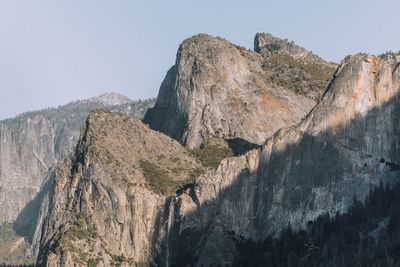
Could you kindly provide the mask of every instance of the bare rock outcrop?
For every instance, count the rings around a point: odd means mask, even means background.
[[[134,116],[142,117],[147,108],[154,104],[154,100],[138,101],[133,101],[119,94],[109,93],[92,99],[73,102],[57,108],[51,108],[40,111],[28,112],[11,119],[0,121],[0,224],[7,223],[14,223],[14,229],[17,235],[24,237],[26,241],[32,244],[32,248],[27,250],[25,254],[38,255],[38,242],[41,235],[42,222],[47,214],[46,209],[50,197],[55,166],[58,160],[70,155],[79,138],[80,130],[91,110],[101,108]],[[8,249],[1,249],[8,246],[6,242],[0,249],[0,256],[4,256],[10,253]],[[0,237],[4,234],[0,232]]]
[[[58,108],[25,113],[12,119],[8,119],[0,122],[0,223],[7,222],[13,222],[26,204],[36,196],[45,178],[54,167],[58,159],[64,158],[70,154],[78,139],[80,130],[90,111],[99,108],[103,108],[127,114],[137,115],[141,118],[148,107],[152,105],[151,101],[145,103],[142,108],[142,102],[134,102],[125,96],[109,93],[89,100],[77,101]]]
[[[184,185],[192,181],[193,171],[202,171],[202,166],[176,141],[158,132],[151,130],[136,118],[131,118],[102,111],[91,112],[82,133],[74,155],[57,166],[51,204],[44,226],[38,264],[50,266],[108,266],[112,265],[133,266],[150,266],[158,256],[159,249],[153,241],[155,232],[164,233],[163,209],[166,198]]]
[[[359,199],[363,199],[372,187],[378,185],[382,181],[390,184],[397,183],[400,170],[399,147],[400,129],[398,124],[400,83],[400,73],[398,67],[393,71],[390,63],[377,57],[363,54],[346,57],[341,64],[330,87],[320,102],[300,125],[281,129],[266,141],[261,149],[251,151],[240,157],[226,159],[214,170],[203,175],[197,180],[190,197],[184,194],[173,200],[175,213],[174,224],[169,250],[171,265],[209,266],[213,264],[228,266],[234,263],[236,253],[236,244],[244,239],[262,240],[270,235],[278,235],[282,229],[290,224],[293,229],[304,228],[318,216],[326,212],[332,215],[345,212],[351,205],[355,194]]]
[[[293,90],[271,81],[269,75],[280,71],[289,77],[291,72],[277,66],[264,68],[272,62],[294,62],[295,75],[312,75],[314,67],[319,66],[328,73],[334,64],[327,63],[303,49],[285,41],[276,48],[277,39],[263,34],[257,36],[256,53],[237,47],[222,39],[200,34],[187,40],[179,48],[176,64],[168,73],[161,87],[155,107],[146,113],[144,121],[159,132],[152,130],[137,120],[103,112],[91,113],[83,130],[74,156],[60,163],[56,171],[53,195],[43,230],[39,263],[49,266],[95,265],[166,266],[232,266],[238,253],[237,244],[246,239],[261,240],[269,236],[279,235],[281,230],[290,224],[293,229],[303,228],[321,214],[333,214],[346,212],[356,194],[359,200],[365,197],[369,190],[381,182],[389,184],[397,183],[400,172],[400,127],[398,123],[400,114],[400,69],[391,60],[363,54],[346,57],[333,75],[333,80],[306,80]],[[206,147],[218,148],[218,140],[237,138],[259,147],[223,160],[218,164],[205,169],[192,155],[208,156],[204,152],[215,153]],[[316,85],[313,89],[301,90]]]
[[[201,34],[184,41],[179,48],[175,65],[168,72],[161,86],[155,106],[146,113],[144,120],[152,128],[160,131],[179,141],[184,145],[190,148],[200,147],[206,140],[213,136],[218,136],[225,139],[240,138],[252,143],[261,144],[278,129],[297,124],[311,109],[316,103],[317,97],[310,96],[297,93],[287,86],[291,81],[286,84],[275,81],[272,75],[283,72],[277,68],[296,62],[298,68],[309,66],[293,58],[293,62],[267,61],[261,54],[247,50],[230,43],[223,39]],[[317,62],[313,62],[313,67],[318,68],[322,66],[326,73],[324,80],[315,91],[325,91],[334,71],[334,66],[321,59]],[[284,79],[288,80],[295,78],[288,72]],[[309,69],[305,69],[302,73],[306,75]],[[263,51],[270,48],[263,47]]]

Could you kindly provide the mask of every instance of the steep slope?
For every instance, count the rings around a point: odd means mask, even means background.
[[[54,185],[54,191],[48,216],[45,223],[38,263],[50,266],[71,266],[75,263],[79,266],[109,266],[113,264],[122,264],[126,266],[148,266],[157,252],[153,248],[153,237],[155,230],[164,231],[164,224],[157,225],[163,210],[166,197],[185,185],[193,182],[194,175],[202,170],[201,165],[176,141],[160,133],[151,130],[137,119],[101,111],[91,112],[82,131],[74,156],[60,163],[57,167]]]
[[[74,145],[76,144],[80,129],[90,111],[99,108],[105,108],[125,113],[135,113],[138,108],[139,114],[145,112],[150,103],[144,105],[144,107],[138,107],[142,104],[126,99],[117,99],[117,94],[107,94],[88,100],[75,102],[62,107],[35,112],[29,112],[12,119],[5,120],[0,123],[0,217],[0,223],[14,221],[21,210],[29,201],[33,199],[39,190],[44,178],[55,164],[58,159],[63,158],[70,154]]]
[[[45,216],[38,213],[42,205],[47,206],[41,201],[48,197],[51,188],[52,176],[56,162],[70,154],[78,139],[80,130],[90,111],[94,109],[103,108],[126,114],[142,117],[147,108],[153,104],[154,100],[138,101],[131,101],[126,97],[112,92],[89,100],[77,101],[57,108],[25,113],[12,119],[8,119],[0,122],[0,224],[7,222],[14,223],[14,228],[19,236],[25,237],[26,241],[36,243],[40,235],[41,226],[36,224],[38,216]]]
[[[296,124],[309,112],[316,102],[317,98],[305,96],[295,92],[284,84],[272,81],[270,75],[282,75],[282,68],[293,68],[285,61],[269,61],[267,66],[262,54],[256,53],[234,45],[223,39],[201,34],[183,41],[178,51],[176,63],[168,72],[161,86],[155,106],[146,113],[144,120],[152,128],[163,132],[190,148],[199,147],[214,135],[227,139],[240,138],[252,143],[261,144],[278,129]],[[325,90],[334,72],[335,66],[320,59],[312,63],[314,68],[323,68],[325,72],[324,80],[315,91],[321,91]],[[287,84],[291,84],[292,72],[286,74]],[[293,62],[299,63],[297,68],[308,65],[293,58]],[[262,51],[268,50],[267,46],[263,44]],[[286,56],[292,51],[282,51]]]
[[[309,221],[326,212],[332,214],[345,212],[352,203],[354,194],[361,200],[365,197],[370,188],[382,182],[391,184],[397,183],[400,168],[399,151],[399,105],[400,73],[399,66],[393,71],[390,63],[370,55],[359,54],[345,59],[337,70],[333,82],[321,101],[304,121],[297,126],[282,129],[268,139],[261,149],[250,151],[241,157],[226,159],[211,173],[202,176],[196,181],[191,198],[184,195],[180,196],[171,202],[176,215],[169,250],[171,265],[208,266],[212,264],[231,265],[237,255],[236,244],[244,239],[262,240],[270,235],[279,235],[281,229],[289,224],[295,229],[304,228]],[[190,199],[197,199],[196,204]]]
[[[276,45],[277,40],[267,35],[256,36],[256,53],[239,48],[222,39],[199,35],[184,41],[178,52],[177,63],[169,72],[161,87],[155,107],[147,112],[144,121],[153,128],[173,137],[186,147],[160,133],[151,130],[136,120],[101,112],[90,114],[74,156],[60,164],[57,169],[49,215],[44,225],[39,263],[54,266],[120,264],[124,265],[193,266],[231,266],[239,254],[238,245],[247,240],[259,241],[271,236],[277,237],[286,226],[296,229],[302,228],[322,214],[345,213],[353,201],[353,196],[363,199],[369,190],[381,182],[388,185],[397,183],[400,172],[399,145],[400,132],[399,115],[400,66],[392,59],[362,54],[347,57],[339,65],[326,91],[321,84],[310,91],[291,90],[269,80],[268,72],[285,72],[287,68],[263,69],[263,63],[275,57],[290,56],[290,60],[296,60],[295,74],[313,75],[305,65],[319,64],[323,70],[332,66],[309,52],[286,42]],[[221,138],[230,142],[235,138],[248,147],[237,156],[227,158],[207,169],[202,168],[191,155],[203,157],[218,150]],[[323,95],[315,107],[315,96],[323,91]],[[231,101],[233,96],[244,101],[238,105]],[[231,155],[224,147],[220,150],[223,157]],[[263,106],[260,101],[267,94],[268,104]],[[316,80],[305,81],[312,87]],[[199,158],[202,163],[210,161]]]
[[[311,52],[291,42],[277,38],[269,34],[259,33],[255,35],[254,44],[254,50],[262,55],[264,59],[263,66],[268,81],[273,84],[279,85],[294,91],[298,94],[305,95],[313,99],[318,100],[325,91],[332,78],[333,71],[337,68],[336,64],[327,62]]]

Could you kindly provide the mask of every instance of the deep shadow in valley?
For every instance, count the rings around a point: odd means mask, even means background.
[[[264,254],[272,255],[279,252],[278,259],[293,254],[297,263],[307,255],[308,248],[298,249],[302,241],[306,246],[310,242],[321,249],[325,246],[313,233],[317,233],[324,238],[334,220],[351,220],[353,206],[347,215],[335,215],[341,202],[351,207],[354,195],[363,200],[368,192],[382,180],[383,185],[397,183],[400,161],[399,149],[400,126],[396,122],[400,121],[399,95],[381,106],[373,108],[364,117],[358,116],[346,124],[333,136],[329,130],[316,136],[301,132],[300,140],[281,149],[272,148],[272,155],[267,158],[264,146],[260,148],[242,139],[227,140],[235,155],[242,155],[252,149],[258,149],[261,154],[260,164],[257,171],[242,170],[231,184],[219,191],[217,197],[200,202],[195,190],[196,184],[189,184],[177,193],[188,194],[198,208],[186,214],[182,221],[178,208],[183,204],[176,198],[168,198],[165,205],[158,215],[154,226],[155,232],[153,239],[152,255],[155,260],[151,265],[164,266],[192,266],[200,259],[207,258],[216,265],[257,266],[300,266],[287,261],[276,265],[276,262],[259,262],[265,260]],[[15,224],[15,230],[31,242],[34,234],[42,200],[46,193],[52,187],[53,175],[35,199],[28,203],[19,216]],[[296,232],[300,225],[293,225],[279,233],[285,227],[280,222],[289,221],[287,216],[297,210],[306,210],[313,214],[312,218],[295,218],[294,221],[311,226],[304,231]],[[293,127],[281,131],[271,138],[286,139],[296,135],[299,130]],[[316,192],[315,188],[326,188],[331,194],[323,198],[324,194]],[[392,143],[384,147],[378,138],[384,138]],[[279,245],[288,241],[293,239],[293,246]],[[341,233],[332,231],[332,238],[340,237]],[[280,193],[282,201],[276,202],[275,195]],[[333,220],[329,219],[325,212],[337,217]],[[272,213],[278,206],[282,213]],[[338,258],[346,256],[338,250]],[[382,128],[381,123],[389,123],[386,128]],[[384,172],[376,173],[377,166]],[[386,130],[385,136],[381,136],[382,129]],[[348,179],[344,175],[352,175],[352,179]],[[334,204],[332,209],[327,210],[330,204]],[[354,228],[343,229],[343,233]],[[374,144],[367,144],[371,139]],[[373,256],[376,251],[370,251]],[[393,245],[400,248],[400,244]],[[362,177],[368,177],[367,181]],[[229,261],[233,257],[235,261]]]
[[[328,213],[323,214],[313,221],[309,221],[306,229],[294,231],[290,225],[281,231],[280,237],[276,238],[269,236],[265,240],[257,241],[241,239],[237,246],[238,256],[233,266],[324,266],[400,266],[400,256],[398,252],[400,248],[400,184],[384,187],[381,182],[378,187],[371,189],[364,203],[359,200],[354,196],[353,204],[346,213],[332,216]]]
[[[28,242],[32,244],[33,239],[37,225],[37,223],[40,223],[39,218],[40,214],[41,206],[45,197],[51,192],[53,184],[54,178],[54,170],[50,170],[49,174],[44,183],[41,187],[41,189],[34,199],[29,202],[22,210],[19,214],[13,225],[15,232],[20,236],[24,237]]]

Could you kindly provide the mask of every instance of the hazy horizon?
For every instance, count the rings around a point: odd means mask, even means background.
[[[395,1],[340,1],[325,3],[315,0],[306,2],[283,1],[250,1],[245,3],[237,1],[199,2],[177,1],[149,1],[137,3],[126,0],[115,2],[100,0],[54,2],[49,0],[31,1],[27,0],[15,1],[0,1],[0,119],[12,117],[24,112],[62,105],[72,101],[90,98],[109,92],[120,93],[134,100],[156,97],[161,83],[168,69],[174,64],[176,52],[180,43],[185,39],[199,33],[205,33],[215,36],[220,36],[236,44],[253,50],[253,38],[257,32],[265,32],[293,41],[329,61],[339,62],[347,55],[362,52],[374,54],[400,50],[400,38],[398,34],[396,19],[400,3]]]

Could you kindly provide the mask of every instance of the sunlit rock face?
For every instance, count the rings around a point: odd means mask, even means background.
[[[161,86],[155,107],[147,111],[144,121],[149,124],[151,128],[161,131],[178,140],[184,145],[190,148],[199,147],[211,136],[219,136],[226,139],[235,138],[240,138],[256,144],[261,144],[278,129],[296,124],[307,114],[316,103],[317,98],[286,88],[284,83],[279,83],[287,78],[289,82],[291,75],[288,68],[285,78],[276,76],[285,72],[282,68],[291,63],[295,63],[299,66],[306,66],[311,61],[300,62],[298,58],[290,56],[291,51],[287,51],[282,48],[274,48],[290,58],[290,62],[270,61],[261,54],[236,46],[223,39],[201,34],[184,41],[179,48],[175,65],[168,72]],[[315,66],[327,68],[328,81],[322,81],[320,87],[314,90],[321,92],[325,90],[336,66],[328,63],[319,58],[318,62],[312,62]],[[310,52],[291,43],[292,47],[299,49],[308,55],[312,55]],[[263,47],[263,51],[269,51],[270,47]],[[284,44],[288,42],[275,38]],[[303,75],[308,74],[303,70]]]
[[[176,141],[159,132],[153,131],[136,118],[122,116],[103,111],[95,111],[90,114],[82,131],[76,149],[71,157],[60,162],[55,172],[53,192],[48,213],[43,226],[38,264],[50,266],[86,266],[90,265],[101,266],[121,265],[126,266],[148,266],[158,259],[163,243],[156,241],[158,235],[165,235],[163,211],[166,198],[186,183],[193,169],[202,169],[201,165]]]
[[[207,266],[215,261],[228,266],[235,259],[235,244],[242,238],[262,240],[269,235],[278,235],[280,230],[290,224],[295,229],[304,228],[308,222],[325,212],[332,214],[345,212],[352,203],[354,194],[361,200],[368,193],[369,189],[380,182],[389,183],[397,183],[400,163],[398,157],[399,129],[398,121],[399,111],[399,69],[394,70],[388,62],[370,55],[359,54],[345,59],[340,66],[331,85],[320,102],[306,118],[296,126],[281,129],[266,141],[261,149],[251,151],[243,156],[223,161],[217,169],[199,178],[192,193],[195,197],[179,196],[175,202],[177,211],[176,225],[174,241],[175,248],[169,253],[176,256],[171,260],[176,263],[195,263],[195,266]],[[179,250],[186,250],[187,258],[181,258]],[[189,199],[197,199],[195,203]]]
[[[79,138],[80,130],[91,110],[100,108],[135,116],[141,118],[149,106],[154,104],[154,100],[133,101],[126,97],[115,93],[109,93],[88,100],[76,101],[60,107],[24,113],[14,118],[0,121],[0,224],[7,222],[14,223],[14,229],[19,236],[23,236],[32,247],[24,253],[28,255],[37,255],[39,241],[41,234],[42,224],[47,214],[47,209],[51,195],[54,170],[57,161],[70,155]],[[0,248],[0,256],[9,254],[9,250]]]
[[[150,129],[139,122],[104,114],[92,114],[82,133],[75,156],[60,164],[57,170],[49,215],[44,225],[39,260],[50,266],[84,265],[93,259],[98,264],[173,266],[230,266],[238,254],[235,246],[245,239],[262,240],[270,235],[277,236],[283,228],[289,225],[295,229],[303,228],[318,216],[326,212],[332,215],[347,211],[355,196],[361,199],[380,182],[392,184],[397,182],[400,169],[399,148],[399,113],[400,70],[393,60],[362,54],[347,57],[341,63],[329,82],[309,78],[307,85],[295,81],[292,89],[284,87],[290,75],[310,77],[315,74],[315,63],[323,69],[322,75],[332,66],[309,52],[288,42],[260,33],[256,38],[256,53],[237,47],[222,39],[201,34],[184,41],[179,49],[176,64],[168,73],[161,87],[155,107],[145,114],[144,122],[149,123]],[[230,139],[237,138],[255,146],[234,157],[225,158],[215,167],[204,168],[190,154],[191,148],[202,147],[208,138]],[[200,168],[203,172],[196,172],[196,178],[168,196],[152,190],[145,178],[145,168],[136,161],[143,156],[168,173],[171,181],[185,181],[190,171]],[[72,226],[76,220],[91,234],[87,239],[84,233],[70,242],[68,238],[77,233]],[[171,175],[174,171],[173,162],[181,162],[180,175]],[[270,64],[283,61],[292,72]],[[82,248],[82,262],[76,259],[78,246]],[[311,90],[306,86],[319,85],[319,89]],[[271,82],[271,76],[279,78],[279,83]],[[282,70],[285,76],[271,75]]]
[[[78,139],[80,130],[91,109],[103,108],[116,111],[141,118],[148,108],[155,103],[151,101],[139,102],[133,101],[126,97],[115,93],[109,93],[87,100],[73,102],[61,107],[32,112],[28,112],[11,119],[0,121],[0,224],[4,222],[13,222],[26,204],[36,196],[44,181],[56,164],[57,160],[69,156]]]

